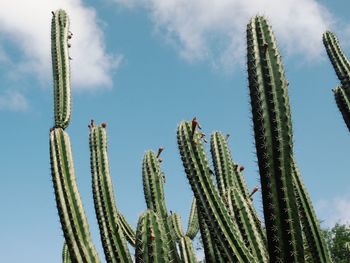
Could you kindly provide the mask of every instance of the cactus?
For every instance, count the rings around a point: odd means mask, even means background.
[[[178,146],[185,171],[194,194],[186,233],[182,228],[181,219],[178,214],[167,211],[164,192],[165,176],[160,167],[162,146],[156,155],[153,151],[146,151],[142,164],[142,177],[147,210],[139,217],[136,233],[116,207],[107,151],[106,124],[97,125],[93,122],[89,125],[92,181],[94,204],[105,256],[107,262],[133,262],[126,241],[135,247],[135,257],[136,263],[156,262],[197,263],[191,239],[200,231],[204,247],[205,263],[268,263],[305,263],[304,246],[307,242],[307,251],[312,255],[306,262],[331,263],[328,251],[307,192],[295,163],[293,152],[291,119],[287,87],[288,85],[272,31],[265,18],[256,16],[250,22],[247,29],[249,85],[252,109],[256,147],[260,174],[266,231],[262,227],[259,217],[252,203],[252,195],[258,190],[256,186],[250,194],[243,176],[244,167],[236,164],[233,160],[224,134],[215,131],[211,137],[210,151],[212,156],[214,173],[211,169],[204,148],[204,134],[196,117],[190,122],[185,120],[179,124],[177,131]],[[69,74],[68,38],[70,38],[68,16],[62,9],[52,13],[52,59],[54,78],[54,109],[55,123],[50,132],[50,150],[51,170],[57,206],[65,241],[62,253],[62,262],[67,263],[99,263],[100,261],[92,241],[86,217],[76,184],[73,161],[69,136],[64,130],[69,124],[71,111]],[[346,73],[342,79],[342,86],[336,89],[337,102],[344,108],[349,104],[346,87],[350,84]],[[347,72],[347,62],[339,51],[330,45],[333,57],[341,56],[341,61],[336,63],[337,72]]]
[[[55,127],[60,127],[64,129],[68,126],[71,116],[71,102],[70,79],[70,65],[68,49],[68,40],[70,35],[69,26],[70,22],[68,16],[64,10],[59,10],[53,13],[51,28],[51,44],[52,62],[53,76],[54,108],[54,113]]]
[[[328,31],[323,34],[323,42],[330,60],[339,79],[341,84],[333,90],[336,102],[336,103],[350,132],[350,63],[343,51],[342,51],[338,40],[334,33]]]
[[[293,153],[292,138],[292,128],[288,92],[288,83],[284,75],[284,70],[272,30],[264,17],[257,17],[252,18],[247,28],[248,64],[249,85],[252,108],[256,148],[261,181],[264,213],[268,243],[268,248],[271,262],[284,263],[293,262],[304,263],[303,243],[296,198],[294,191],[292,177],[292,157]]]
[[[130,254],[127,248],[126,240],[123,232],[120,226],[119,215],[115,203],[112,182],[109,170],[109,162],[107,154],[107,143],[106,126],[102,124],[98,126],[94,125],[90,125],[90,136],[91,168],[93,187],[93,196],[96,214],[100,230],[101,238],[107,262],[132,262]]]

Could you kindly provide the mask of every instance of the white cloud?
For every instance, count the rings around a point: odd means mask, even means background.
[[[103,34],[98,25],[98,21],[94,9],[84,6],[81,0],[34,0],[30,1],[14,0],[9,1],[2,1],[0,5],[0,34],[3,36],[0,39],[0,51],[6,45],[11,44],[23,52],[19,62],[16,66],[18,73],[29,72],[38,74],[41,80],[47,80],[51,74],[50,39],[51,12],[61,8],[65,9],[69,14],[71,21],[71,30],[74,34],[70,54],[73,59],[72,64],[72,79],[73,87],[82,89],[99,87],[104,86],[111,86],[112,82],[111,77],[111,71],[119,62],[120,58],[113,58],[106,53],[103,40]],[[19,61],[17,57],[11,61]]]
[[[26,99],[22,94],[17,91],[9,91],[9,90],[0,95],[0,111],[4,110],[5,111],[26,111],[28,108],[28,103]]]
[[[336,223],[341,223],[345,224],[345,223],[349,224],[350,222],[350,195],[348,194],[343,195],[345,196],[338,196],[332,199],[328,200],[320,200],[320,201],[316,203],[316,209],[318,214],[321,221],[324,220],[324,224],[329,227],[331,227]]]
[[[332,23],[332,18],[326,9],[314,0],[244,0],[217,0],[213,1],[193,0],[113,0],[118,4],[130,7],[143,7],[148,11],[156,27],[165,37],[169,41],[177,47],[181,56],[188,60],[209,60],[216,66],[227,68],[237,63],[237,59],[241,64],[245,55],[245,31],[246,25],[251,17],[257,14],[261,14],[267,16],[272,24],[282,48],[289,53],[295,53],[300,54],[307,59],[317,58],[323,50],[322,43],[322,34]]]

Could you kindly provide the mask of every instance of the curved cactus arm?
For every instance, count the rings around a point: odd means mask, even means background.
[[[158,214],[151,210],[148,210],[142,214],[139,219],[136,232],[136,246],[135,255],[136,263],[154,263],[152,262],[166,263],[171,262],[169,259],[169,249],[166,235],[166,231],[164,227],[163,222],[159,217]]]
[[[65,241],[63,246],[62,253],[62,262],[65,263],[72,263],[72,262],[69,255],[68,247]]]
[[[249,85],[254,126],[255,142],[261,181],[265,222],[267,232],[268,248],[271,262],[296,262],[300,263],[304,262],[304,256],[302,235],[297,205],[292,179],[292,128],[288,92],[288,86],[280,56],[272,30],[266,19],[262,17],[257,16],[252,18],[247,28],[247,36]]]
[[[251,263],[256,262],[248,250],[244,245],[240,237],[239,231],[232,220],[211,179],[210,170],[203,146],[200,140],[200,136],[198,132],[192,130],[192,125],[188,122],[181,122],[178,127],[177,134],[178,145],[185,170],[195,196],[203,212],[210,229],[217,240],[218,246],[222,246],[223,254],[227,262],[247,262]]]
[[[136,235],[135,231],[132,227],[127,221],[124,215],[119,212],[118,213],[119,222],[121,229],[122,227],[122,232],[123,232],[125,237],[131,246],[135,247],[136,241]]]
[[[247,200],[239,190],[235,188],[230,188],[226,190],[229,197],[232,201],[232,204],[234,213],[234,217],[237,223],[241,233],[244,241],[246,245],[250,250],[254,257],[261,263],[268,262],[268,256],[263,237],[260,234],[256,227],[256,225],[248,203],[251,200]]]
[[[173,213],[169,214],[171,215],[169,216],[172,223],[172,225],[175,235],[177,241],[179,242],[179,240],[186,234],[184,234],[182,225],[181,220],[181,216],[178,214],[173,212]]]
[[[347,126],[349,131],[350,131],[350,95],[348,95],[345,91],[350,89],[350,87],[348,88],[344,88],[340,86],[338,87],[337,87],[333,90],[336,103],[343,117],[344,121]]]
[[[105,255],[107,262],[132,262],[131,256],[128,249],[125,237],[121,228],[118,213],[115,202],[111,176],[110,176],[108,155],[107,150],[107,136],[105,127],[105,124],[97,126],[93,124],[90,128],[90,135],[89,139],[92,180],[93,195],[97,220],[99,225],[101,239]]]
[[[62,128],[56,128],[51,130],[50,135],[50,149],[51,171],[55,194],[57,207],[65,239],[68,246],[69,253],[73,262],[85,262],[94,263],[100,262],[95,248],[92,242],[88,224],[76,183],[70,142],[68,134]]]
[[[70,79],[70,66],[68,49],[69,47],[68,39],[72,36],[69,30],[69,25],[70,23],[69,18],[66,12],[60,9],[53,13],[51,25],[51,42],[52,64],[53,73],[54,107],[54,111],[55,127],[60,127],[64,129],[68,126],[71,116],[71,102]]]
[[[343,87],[350,87],[350,63],[340,46],[339,42],[335,34],[329,31],[328,31],[323,34],[323,42],[327,52],[328,56],[339,79]],[[350,90],[347,91],[348,96],[350,96]]]
[[[197,206],[195,197],[193,197],[191,208],[189,216],[187,229],[186,234],[191,240],[193,240],[197,234],[199,230],[199,224],[198,219]]]
[[[330,263],[332,262],[329,251],[327,246],[318,220],[310,199],[309,195],[303,182],[300,174],[294,159],[293,162],[293,178],[296,194],[298,199],[299,209],[301,216],[301,221],[306,240],[307,240],[307,245],[312,256],[308,262],[321,263]]]
[[[179,247],[181,258],[181,262],[184,263],[197,263],[197,262],[194,249],[190,238],[187,236],[182,236],[179,240]]]

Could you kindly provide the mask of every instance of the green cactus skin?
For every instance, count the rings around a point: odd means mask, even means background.
[[[190,238],[187,236],[182,236],[179,240],[179,247],[181,258],[181,262],[184,263],[197,263],[197,262],[194,249]]]
[[[328,31],[323,34],[323,42],[330,60],[337,75],[341,83],[344,88],[350,87],[350,63],[341,48],[338,40],[334,33]],[[350,91],[347,91],[349,95]]]
[[[339,42],[337,38],[334,33],[328,31],[323,34],[323,42],[327,52],[334,69],[341,83],[341,85],[334,89],[334,94],[337,105],[350,132],[350,63],[340,46]]]
[[[346,90],[346,89],[340,86],[338,87],[337,87],[333,90],[335,99],[338,107],[343,117],[344,121],[347,126],[349,131],[350,131],[350,96],[347,95]]]
[[[176,239],[178,241],[183,237],[185,236],[182,225],[181,220],[181,216],[178,214],[173,212],[169,217],[170,217],[172,223],[173,229],[175,233]]]
[[[284,71],[280,56],[272,30],[266,19],[262,17],[257,16],[252,18],[247,28],[248,70],[248,76],[252,109],[256,147],[262,190],[265,223],[266,227],[270,262],[282,263],[304,263],[304,256],[302,234],[297,206],[297,202],[293,187],[292,172],[292,128],[288,92],[288,83],[284,75]]]
[[[54,104],[54,111],[55,127],[60,127],[64,129],[68,126],[71,116],[71,103],[70,70],[70,66],[68,48],[68,38],[71,36],[69,30],[69,18],[64,10],[58,10],[53,13],[51,28],[51,48],[52,58],[53,80]]]
[[[224,134],[217,131],[212,133],[211,138],[211,153],[214,166],[215,174],[220,195],[226,203],[228,208],[231,212],[231,214],[234,214],[233,207],[233,202],[235,202],[235,199],[232,200],[230,195],[227,190],[235,188],[240,192],[246,201],[246,204],[248,208],[248,212],[253,219],[254,223],[257,233],[254,234],[259,236],[257,238],[265,243],[266,243],[265,237],[265,233],[262,227],[257,213],[251,201],[249,192],[245,181],[239,166],[233,163],[230,151]],[[242,229],[244,233],[245,235],[246,231]]]
[[[136,263],[151,263],[155,262],[160,263],[166,263],[171,262],[169,259],[169,250],[166,231],[163,224],[163,220],[159,218],[158,214],[151,210],[148,210],[142,214],[139,219],[136,232],[136,248],[135,255]]]
[[[189,216],[187,229],[186,234],[191,240],[193,240],[199,231],[199,224],[198,219],[197,206],[196,199],[193,197],[191,208]]]
[[[312,255],[308,262],[319,263],[330,263],[332,262],[329,251],[327,246],[318,220],[310,199],[309,195],[303,182],[298,168],[297,168],[295,160],[293,160],[293,178],[294,184],[299,206],[299,210],[301,215],[301,221],[305,235],[305,239],[307,240],[307,244],[308,248]]]
[[[70,142],[68,134],[61,128],[56,128],[51,130],[50,135],[50,148],[51,170],[56,200],[57,207],[66,243],[67,243],[72,262],[77,263],[100,263],[97,253],[92,241],[87,220],[84,212],[83,207],[76,183]]]
[[[168,216],[166,207],[165,202],[164,190],[163,185],[163,177],[164,175],[161,170],[159,162],[154,152],[148,150],[144,155],[142,170],[143,184],[144,192],[147,208],[156,212],[163,218],[167,218]]]
[[[159,161],[156,155],[153,151],[147,151],[144,155],[142,167],[142,173],[144,192],[147,208],[159,214],[160,217],[163,221],[164,225],[167,235],[167,241],[169,244],[170,259],[176,262],[180,262],[180,258],[177,252],[176,243],[176,237],[172,228],[172,223],[169,219],[165,202],[164,187],[164,174],[161,170]]]
[[[136,241],[136,234],[134,230],[130,224],[127,221],[124,215],[119,212],[118,213],[118,219],[121,227],[125,237],[131,246],[135,247]]]
[[[64,243],[62,253],[62,262],[65,263],[72,263],[72,262],[69,255],[68,247],[66,243]]]
[[[265,243],[263,238],[258,231],[255,224],[254,218],[248,205],[248,201],[238,189],[234,187],[227,189],[227,194],[231,201],[232,199],[232,204],[234,213],[234,217],[237,223],[241,233],[244,241],[246,245],[250,250],[253,255],[259,262],[264,263],[268,262],[268,257],[267,252],[265,247]]]
[[[132,262],[131,256],[128,249],[125,237],[120,224],[117,207],[116,208],[111,176],[110,176],[108,155],[107,150],[107,137],[105,125],[101,125],[97,126],[93,125],[90,128],[90,158],[91,162],[92,184],[96,216],[98,221],[102,243],[106,260],[108,263],[125,262]]]
[[[203,146],[200,140],[199,141],[200,136],[197,131],[192,131],[192,125],[188,122],[181,122],[179,126],[178,125],[177,136],[178,144],[184,168],[199,206],[200,206],[205,215],[205,220],[213,234],[218,245],[222,250],[222,254],[226,262],[247,262],[252,263],[256,261],[245,246],[240,238],[239,231],[232,220],[213,183],[211,179],[211,175],[210,170]]]
[[[201,238],[203,245],[205,257],[205,262],[208,263],[225,263],[225,261],[221,256],[220,252],[216,245],[215,240],[212,236],[209,229],[208,225],[207,225],[203,216],[200,211],[200,207],[198,206],[197,205],[197,210],[199,226]]]

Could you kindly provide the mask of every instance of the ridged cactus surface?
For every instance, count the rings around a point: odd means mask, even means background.
[[[98,126],[93,123],[90,127],[90,153],[93,194],[96,214],[100,230],[100,233],[106,259],[107,263],[128,262],[132,262],[124,234],[122,230],[118,212],[115,201],[113,187],[109,167],[109,162],[107,152],[107,143],[106,124],[98,125]]]
[[[53,80],[54,104],[54,111],[55,127],[60,127],[64,129],[68,126],[71,116],[71,95],[70,72],[70,59],[68,50],[69,46],[69,39],[73,36],[69,30],[70,21],[68,15],[64,10],[59,10],[53,13],[51,25],[51,48],[52,58]]]
[[[274,35],[270,26],[264,17],[257,16],[252,18],[247,28],[248,76],[253,119],[256,149],[261,181],[265,223],[266,227],[270,262],[283,263],[304,263],[303,243],[296,198],[294,191],[292,176],[292,166],[293,146],[291,117],[288,94],[288,85]]]

